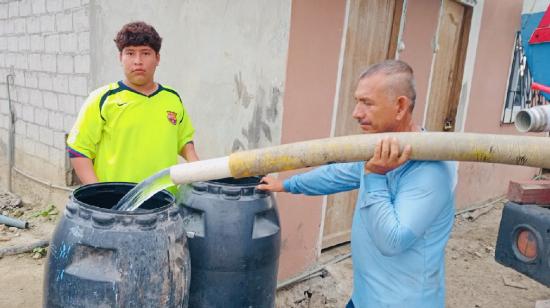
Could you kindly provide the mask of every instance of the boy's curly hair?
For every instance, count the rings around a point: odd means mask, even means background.
[[[148,46],[152,48],[156,53],[159,53],[161,47],[162,39],[154,28],[154,27],[146,23],[141,21],[129,23],[123,26],[116,36],[114,40],[120,53],[126,46]]]

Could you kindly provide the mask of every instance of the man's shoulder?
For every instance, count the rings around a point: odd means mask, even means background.
[[[457,166],[456,162],[448,161],[410,161],[396,170],[395,176],[402,178],[407,178],[417,180],[421,178],[428,179],[426,178],[439,179],[450,179],[456,177],[457,170]]]
[[[450,183],[452,188],[456,185],[457,175],[457,162],[453,161],[409,161],[407,167],[403,171],[401,175],[402,178],[406,178],[416,183],[423,182],[434,184],[435,183]]]
[[[457,162],[453,161],[427,161],[423,160],[425,161],[410,161],[411,168],[413,169],[417,168],[423,170],[431,170],[435,172],[442,172],[440,171],[448,172],[452,172],[456,171],[457,166]]]

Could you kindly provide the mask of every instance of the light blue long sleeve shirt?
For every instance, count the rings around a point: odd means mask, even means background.
[[[419,161],[410,161],[384,175],[364,173],[364,162],[334,164],[321,167],[309,172],[291,177],[284,182],[285,190],[292,193],[300,193],[308,195],[324,195],[360,188],[352,222],[351,246],[354,274],[354,287],[352,299],[356,308],[401,307],[445,307],[445,278],[444,253],[454,220],[454,191],[456,184],[456,162]]]

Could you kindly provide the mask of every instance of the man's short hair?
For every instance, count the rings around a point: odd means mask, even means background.
[[[159,53],[161,47],[162,39],[154,28],[154,27],[142,21],[138,21],[125,24],[117,34],[114,40],[120,53],[126,46],[148,46],[152,48],[156,53]]]
[[[406,62],[398,60],[385,60],[385,61],[372,65],[360,74],[359,80],[378,74],[383,74],[388,77],[389,84],[388,89],[388,94],[392,99],[398,96],[405,96],[411,100],[411,111],[414,107],[416,96],[415,83],[413,71],[411,67]]]

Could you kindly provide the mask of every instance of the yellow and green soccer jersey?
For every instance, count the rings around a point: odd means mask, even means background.
[[[177,163],[177,157],[185,145],[193,140],[194,128],[178,94],[172,89],[158,84],[158,90],[148,96],[135,91],[120,81],[100,88],[91,93],[82,108],[67,140],[68,150],[70,157],[86,157],[92,159],[94,163],[94,169],[99,181],[139,182],[161,170]]]

